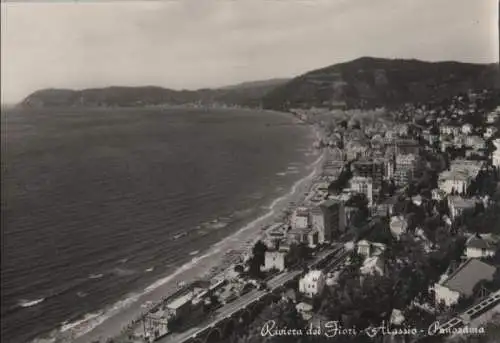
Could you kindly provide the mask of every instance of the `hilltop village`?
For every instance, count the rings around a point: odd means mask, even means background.
[[[315,146],[324,156],[321,173],[313,182],[301,203],[291,204],[280,220],[268,227],[262,227],[262,236],[249,251],[234,257],[232,266],[211,279],[184,285],[172,296],[152,306],[114,342],[419,342],[452,340],[459,334],[462,343],[473,336],[476,342],[500,342],[499,324],[486,324],[497,315],[500,299],[500,108],[497,94],[486,90],[457,95],[448,99],[422,104],[407,104],[398,108],[367,111],[347,111],[316,108],[289,110],[301,121],[314,126],[319,133]]]

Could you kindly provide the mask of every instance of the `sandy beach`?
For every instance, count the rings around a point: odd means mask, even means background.
[[[239,257],[243,251],[247,251],[262,235],[262,228],[279,220],[283,215],[283,211],[289,207],[291,203],[299,203],[305,198],[305,194],[310,188],[313,180],[320,175],[324,156],[319,151],[315,151],[317,157],[313,163],[307,167],[306,175],[295,183],[287,193],[276,199],[268,206],[269,210],[265,213],[215,245],[202,255],[194,257],[192,261],[182,266],[173,273],[155,282],[140,292],[134,293],[96,314],[95,318],[90,318],[73,327],[68,327],[63,334],[64,338],[51,341],[93,342],[98,341],[104,341],[108,338],[118,336],[135,319],[140,317],[141,313],[146,312],[144,304],[151,303],[156,303],[175,292],[180,282],[189,282],[203,278],[208,278],[217,274],[228,268],[234,258],[235,251]],[[316,137],[320,133],[315,130]],[[314,151],[311,146],[310,154]]]

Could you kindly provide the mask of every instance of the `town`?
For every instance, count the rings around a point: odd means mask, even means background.
[[[301,203],[291,204],[280,221],[262,229],[262,237],[247,253],[235,255],[232,266],[214,278],[180,286],[178,291],[159,304],[152,304],[138,320],[127,327],[113,342],[272,342],[277,341],[324,342],[423,342],[448,336],[465,328],[484,327],[498,336],[499,324],[487,324],[498,312],[500,301],[500,95],[488,89],[464,93],[423,104],[408,104],[393,109],[351,110],[324,108],[288,109],[299,121],[314,126],[320,135],[314,146],[324,157],[321,173],[313,182]],[[325,323],[336,323],[350,333],[333,337],[318,334],[307,337],[262,337],[262,329],[270,320],[276,328],[302,329],[315,328],[317,333],[326,332]],[[377,327],[386,322],[388,332],[398,331],[404,334],[370,337],[358,334],[371,327]]]

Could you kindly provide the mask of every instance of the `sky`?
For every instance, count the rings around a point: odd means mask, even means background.
[[[296,76],[310,70],[364,56],[395,58],[413,58],[431,61],[452,60],[480,63],[498,62],[498,0],[177,0],[155,1],[82,1],[23,2],[13,1],[1,3],[1,103],[16,103],[38,88],[71,88],[76,89],[116,85],[131,86],[154,85],[177,89],[192,89],[223,86],[247,81]]]

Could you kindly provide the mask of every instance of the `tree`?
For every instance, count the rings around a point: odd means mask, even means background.
[[[248,263],[249,263],[249,273],[251,277],[256,278],[260,278],[262,275],[260,268],[265,262],[265,252],[267,251],[267,247],[261,240],[257,241],[252,250],[252,256]]]
[[[356,250],[353,250],[349,258],[349,260],[354,267],[357,268],[361,267],[363,263],[363,256],[359,255]]]
[[[357,210],[354,217],[352,221],[355,226],[360,225],[367,220],[370,214],[368,207],[368,200],[365,194],[358,193],[352,196],[346,203],[346,207],[355,207]]]
[[[297,263],[299,264],[303,264],[307,261],[312,258],[312,252],[310,247],[305,243],[301,243],[297,244],[295,243],[290,246],[290,249],[288,253],[287,258],[289,264],[293,264]]]

